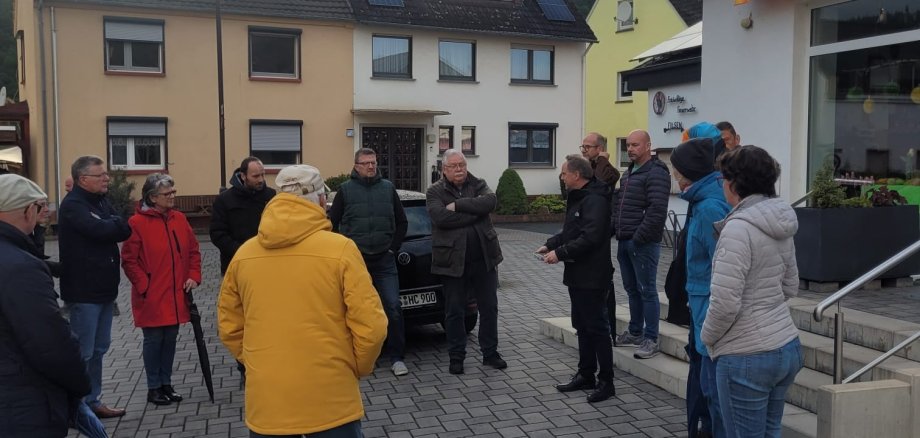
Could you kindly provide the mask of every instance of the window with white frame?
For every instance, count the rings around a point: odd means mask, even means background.
[[[302,121],[270,120],[251,120],[250,125],[250,135],[251,155],[257,157],[267,166],[281,166],[301,163],[302,143]]]
[[[105,53],[105,66],[107,71],[120,72],[155,73],[163,73],[164,25],[163,20],[150,20],[113,18],[107,17],[104,21]]]
[[[249,55],[250,65],[249,71],[250,77],[257,78],[284,79],[298,79],[300,75],[300,39],[301,31],[297,29],[289,29],[249,27]]]
[[[126,118],[110,117],[107,122],[108,140],[108,154],[110,167],[128,170],[144,170],[157,171],[166,169],[166,132],[167,118]]]
[[[554,47],[539,46],[512,45],[510,54],[511,70],[511,83],[553,84],[554,76]]]
[[[623,137],[617,137],[616,142],[619,153],[619,167],[627,167],[631,164],[631,160],[629,159],[628,152],[627,138]]]
[[[623,31],[632,30],[636,22],[635,17],[634,4],[634,0],[618,0],[617,6],[616,27],[617,32]]]
[[[633,99],[632,92],[629,87],[629,82],[620,71],[617,75],[618,80],[617,89],[617,101],[632,101]]]

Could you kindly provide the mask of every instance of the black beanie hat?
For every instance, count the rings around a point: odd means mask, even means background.
[[[691,181],[695,182],[715,171],[714,165],[713,144],[711,138],[693,138],[677,146],[673,151],[671,155],[670,160],[675,169],[682,175]]]

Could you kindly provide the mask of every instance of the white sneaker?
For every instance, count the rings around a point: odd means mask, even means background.
[[[397,361],[392,364],[391,369],[395,376],[403,376],[409,374],[409,370],[403,361]]]

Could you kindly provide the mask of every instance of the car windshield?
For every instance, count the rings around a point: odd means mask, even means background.
[[[406,239],[408,239],[431,236],[431,222],[430,217],[425,206],[408,206],[404,208],[408,221],[408,227],[406,235]]]

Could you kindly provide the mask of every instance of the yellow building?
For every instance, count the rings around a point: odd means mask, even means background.
[[[702,2],[695,0],[596,0],[587,21],[600,42],[589,49],[586,57],[585,120],[585,132],[597,131],[608,137],[608,148],[611,154],[611,161],[617,160],[624,167],[629,164],[625,151],[625,137],[632,129],[647,129],[648,100],[645,92],[631,92],[626,82],[621,80],[619,73],[636,67],[638,63],[629,61],[634,57],[702,19]]]
[[[221,163],[217,12],[212,2],[128,0],[64,0],[50,1],[16,0],[13,31],[17,33],[21,71],[20,100],[28,102],[30,135],[27,175],[46,189],[53,200],[59,200],[59,189],[76,157],[88,154],[102,156],[111,168],[125,169],[139,188],[145,176],[153,172],[169,172],[183,195],[214,195],[228,180],[242,159],[252,154],[261,158],[272,174],[285,165],[303,162],[317,166],[330,176],[349,170],[353,157],[353,140],[345,134],[352,127],[353,65],[353,24],[347,2],[313,1],[287,2],[284,8],[240,0],[224,0],[221,16],[225,157]]]

